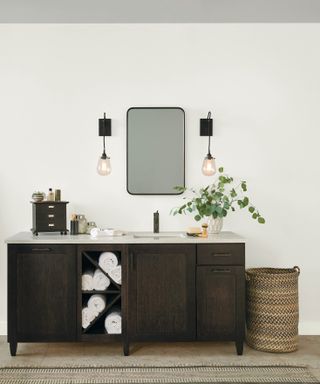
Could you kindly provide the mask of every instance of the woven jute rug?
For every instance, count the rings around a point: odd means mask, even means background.
[[[88,367],[4,367],[0,368],[0,384],[154,384],[170,384],[189,383],[193,384],[210,383],[319,383],[319,381],[310,373],[306,367],[300,366],[189,366],[167,367],[93,367]]]

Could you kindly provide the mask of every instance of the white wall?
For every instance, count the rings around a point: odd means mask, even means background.
[[[200,173],[202,159],[206,153],[206,139],[199,136],[199,119],[212,109],[214,117],[214,151],[218,160],[230,174],[248,181],[250,195],[267,219],[267,225],[258,225],[243,211],[226,218],[225,228],[247,236],[247,266],[301,266],[300,289],[301,333],[320,333],[320,276],[318,196],[320,187],[319,154],[320,126],[320,25],[315,24],[163,25],[0,25],[0,183],[0,244],[0,325],[4,333],[6,317],[6,250],[3,239],[17,231],[29,230],[31,223],[30,195],[35,189],[61,188],[63,197],[71,202],[69,212],[83,213],[100,225],[118,227],[129,230],[152,230],[152,212],[159,208],[162,230],[182,230],[192,223],[192,218],[168,216],[170,209],[181,201],[181,197],[159,196],[155,197],[131,196],[125,190],[125,111],[132,106],[182,106],[186,112],[186,176],[188,186],[200,186],[210,181]],[[113,136],[106,142],[112,158],[113,174],[108,178],[99,177],[95,170],[102,143],[97,134],[97,120],[105,110],[113,118]]]

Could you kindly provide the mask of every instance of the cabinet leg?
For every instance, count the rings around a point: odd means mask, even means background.
[[[11,357],[12,356],[16,356],[17,348],[17,342],[13,341],[12,340],[9,344]]]
[[[242,355],[243,353],[243,340],[239,340],[241,341],[236,341],[235,345],[236,345],[237,356],[238,355]]]
[[[130,348],[129,343],[128,341],[123,341],[123,352],[124,356],[129,356],[130,352]]]

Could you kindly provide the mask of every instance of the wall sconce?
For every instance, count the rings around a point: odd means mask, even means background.
[[[106,117],[106,113],[104,113],[104,117],[101,119],[99,119],[99,136],[103,136],[103,152],[100,158],[99,159],[97,167],[97,171],[99,175],[104,176],[109,175],[111,172],[111,164],[110,159],[111,158],[106,155],[105,146],[105,137],[107,136],[111,136],[111,119],[107,119]]]
[[[200,136],[208,136],[208,152],[205,158],[204,159],[202,167],[202,173],[206,176],[211,176],[215,174],[216,172],[216,167],[215,158],[211,155],[210,148],[210,139],[212,135],[213,129],[213,121],[211,117],[211,113],[209,110],[207,117],[208,118],[201,118],[200,121]]]

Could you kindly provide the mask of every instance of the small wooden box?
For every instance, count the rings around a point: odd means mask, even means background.
[[[33,234],[38,235],[39,232],[59,232],[62,234],[67,234],[66,209],[68,202],[64,201],[45,201],[43,202],[32,202],[33,226],[31,230]]]

